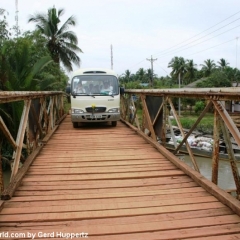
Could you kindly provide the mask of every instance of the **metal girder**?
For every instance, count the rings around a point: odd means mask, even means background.
[[[184,139],[185,135],[182,127],[182,125],[173,104],[171,100],[172,99],[168,99],[168,101],[170,105],[173,112],[173,114],[177,123],[182,136]],[[200,172],[199,168],[196,161],[190,146],[189,145],[187,141],[186,142],[185,144],[189,154],[191,160],[193,164],[195,170],[199,172]]]
[[[213,103],[218,112],[225,123],[230,132],[234,138],[239,147],[240,147],[240,134],[238,129],[232,119],[229,115],[225,108],[222,105],[220,101],[213,101]]]
[[[124,93],[137,94],[143,94],[151,96],[165,96],[183,98],[193,98],[213,100],[231,100],[240,101],[240,87],[231,87],[229,88],[191,88],[169,89],[136,89],[130,90],[126,89]]]
[[[38,98],[49,96],[60,95],[65,95],[66,93],[59,91],[0,91],[0,103],[3,103],[12,102],[26,100]]]
[[[208,102],[207,106],[205,108],[197,120],[191,128],[188,133],[187,133],[182,141],[175,150],[174,153],[175,154],[179,151],[182,146],[186,141],[187,139],[199,123],[201,120],[205,115],[208,110],[212,104],[212,102]]]
[[[16,142],[17,146],[14,162],[11,177],[11,182],[12,180],[16,174],[18,170],[20,159],[23,143],[24,136],[27,123],[28,116],[31,104],[31,100],[26,100],[24,103],[24,107],[22,113],[22,115],[19,127],[17,138]]]

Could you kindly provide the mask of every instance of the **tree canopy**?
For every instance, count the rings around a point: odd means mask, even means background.
[[[38,13],[34,15],[30,16],[28,22],[32,22],[36,23],[36,27],[43,35],[47,40],[47,47],[54,62],[60,65],[60,60],[65,68],[69,71],[73,71],[72,63],[77,64],[75,65],[80,66],[80,59],[77,53],[81,53],[83,51],[77,46],[78,42],[77,35],[73,32],[68,30],[71,26],[76,26],[76,20],[73,16],[69,17],[60,27],[61,17],[64,13],[64,9],[59,9],[58,11],[55,7],[48,9],[47,14],[43,13]]]

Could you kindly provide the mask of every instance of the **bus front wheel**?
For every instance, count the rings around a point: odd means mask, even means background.
[[[73,128],[77,128],[78,126],[78,122],[73,122]]]
[[[116,127],[117,125],[117,121],[112,121],[111,123],[113,127]]]

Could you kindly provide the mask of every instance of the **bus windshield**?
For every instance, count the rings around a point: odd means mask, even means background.
[[[102,76],[100,75],[81,75],[73,77],[72,81],[71,88],[72,95],[97,95],[102,96],[107,95],[111,95],[111,96],[120,94],[119,93],[118,80],[115,76],[107,75]]]

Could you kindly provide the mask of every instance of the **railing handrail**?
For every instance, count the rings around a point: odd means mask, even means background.
[[[230,87],[226,88],[189,88],[161,89],[125,89],[125,93],[136,94],[146,94],[150,96],[161,96],[180,97],[190,97],[205,99],[213,99],[213,98],[217,100],[239,100],[240,102],[240,87]]]
[[[228,88],[191,88],[169,89],[125,89],[125,95],[122,96],[121,113],[123,120],[133,125],[135,121],[135,126],[146,135],[150,136],[154,141],[159,142],[164,146],[166,145],[167,124],[171,129],[170,117],[169,119],[170,109],[176,121],[183,139],[181,144],[185,144],[189,155],[195,170],[200,171],[191,148],[187,140],[189,136],[197,126],[197,125],[205,115],[210,107],[214,110],[214,122],[212,160],[212,182],[216,184],[218,183],[219,144],[220,140],[219,131],[222,131],[223,138],[228,152],[228,156],[232,170],[233,177],[235,181],[237,196],[240,199],[240,178],[237,166],[236,158],[232,148],[230,136],[232,136],[240,148],[240,134],[236,125],[224,105],[223,101],[240,101],[240,87],[232,87]],[[186,135],[183,128],[178,114],[172,101],[172,98],[191,98],[204,100],[208,103],[204,110],[199,114],[195,124],[190,129],[188,134]],[[140,126],[139,122],[138,115],[136,114],[140,105],[142,106],[142,121]],[[179,150],[178,146],[175,146],[173,151],[175,155]],[[169,132],[173,134],[173,130]]]
[[[4,103],[11,102],[19,101],[23,100],[40,98],[41,97],[58,95],[67,94],[61,91],[0,91],[0,103]]]
[[[8,143],[12,146],[14,151],[12,158],[13,162],[12,167],[12,171],[10,183],[14,181],[14,179],[19,171],[19,165],[20,159],[22,155],[22,149],[25,148],[27,149],[27,156],[29,156],[42,145],[45,137],[55,130],[57,126],[64,116],[64,104],[63,97],[66,96],[66,93],[59,91],[0,91],[0,103],[3,110],[5,104],[10,104],[18,101],[23,102],[23,106],[21,119],[18,127],[18,131],[17,136],[12,136],[12,133],[7,124],[8,119],[6,118],[4,123],[4,117],[0,116],[0,130],[5,137]],[[1,191],[3,189],[3,183],[0,182]],[[30,166],[29,162],[27,166]]]

